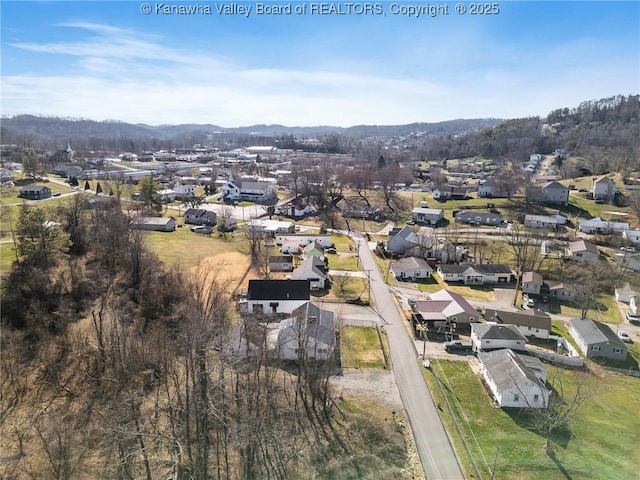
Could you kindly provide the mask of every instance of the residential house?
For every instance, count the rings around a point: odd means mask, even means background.
[[[508,283],[511,281],[513,273],[510,267],[504,264],[466,264],[441,264],[437,266],[437,272],[444,281],[449,282],[462,282],[466,285],[480,285],[487,284]]]
[[[4,169],[0,169],[0,182],[3,183],[11,181],[15,180],[14,179],[14,175],[12,171]]]
[[[274,203],[277,199],[277,190],[275,185],[270,182],[266,182],[247,180],[235,180],[233,176],[230,176],[226,184],[222,185],[222,197],[224,201],[250,201],[258,203]]]
[[[630,298],[629,305],[630,313],[637,316],[640,312],[640,295],[635,295]]]
[[[133,229],[164,232],[171,232],[176,230],[176,220],[172,217],[136,217],[131,220],[130,227]]]
[[[553,230],[557,230],[559,226],[566,225],[567,218],[561,215],[553,215],[549,216],[543,215],[531,215],[527,214],[524,218],[524,226],[532,228],[548,228]]]
[[[310,288],[312,291],[323,290],[327,287],[327,276],[325,262],[318,257],[312,256],[307,258],[306,258],[301,262],[300,266],[294,269],[292,276],[293,280],[306,280],[310,282]]]
[[[622,232],[622,236],[624,239],[629,241],[635,244],[640,244],[640,229],[635,229],[637,230],[623,230]]]
[[[545,313],[539,310],[526,310],[513,312],[509,311],[497,310],[486,308],[484,314],[486,322],[492,322],[503,325],[513,325],[517,327],[521,333],[527,337],[533,337],[543,339],[548,339],[552,329],[552,325],[551,318]]]
[[[280,248],[280,252],[288,254],[299,254],[300,252],[300,245],[297,240],[285,240],[282,244]]]
[[[638,292],[629,285],[629,283],[627,283],[621,287],[616,287],[614,291],[615,297],[618,302],[629,304],[631,300],[631,298],[638,295]]]
[[[542,362],[535,357],[518,354],[509,349],[502,349],[489,352],[479,352],[478,357],[481,364],[481,374],[497,405],[503,408],[544,408],[548,405],[550,393],[546,386],[546,368]]]
[[[251,232],[257,232],[274,237],[278,234],[289,233],[295,233],[295,224],[292,222],[264,219],[252,219],[248,225],[248,230]]]
[[[224,232],[229,232],[233,231],[237,229],[237,219],[236,219],[232,217],[229,217],[222,220],[223,221],[218,223],[218,227],[219,231]]]
[[[242,307],[249,313],[291,314],[297,308],[303,305],[310,300],[310,280],[264,280],[250,279],[248,287],[247,298]]]
[[[352,218],[365,219],[369,220],[378,221],[382,219],[382,209],[375,207],[359,206],[347,203],[341,210],[343,217],[348,218]]]
[[[406,226],[388,239],[386,245],[386,250],[397,255],[404,255],[411,250],[419,246],[420,241],[415,232],[410,227]]]
[[[503,224],[503,218],[501,214],[497,213],[481,212],[469,210],[465,210],[457,213],[455,217],[456,222],[468,224],[497,226]]]
[[[300,360],[305,359],[326,360],[331,359],[336,347],[336,326],[333,312],[321,309],[309,301],[293,311],[290,317],[280,322],[278,332],[276,353],[278,358],[286,360]]]
[[[424,225],[436,226],[442,221],[444,217],[444,213],[442,209],[437,209],[417,207],[412,210],[411,214],[412,216],[412,220],[419,224]]]
[[[397,280],[422,280],[430,278],[431,276],[432,269],[424,259],[413,257],[406,257],[390,265],[390,270]]]
[[[527,271],[522,274],[522,289],[523,293],[530,294],[538,295],[541,293],[541,289],[543,285],[543,276],[536,272],[531,271]]]
[[[627,347],[610,328],[605,324],[588,319],[582,319],[574,318],[569,320],[570,326],[569,333],[575,341],[583,354],[588,358],[595,358],[599,357],[604,358],[624,361],[627,356]]]
[[[636,272],[640,272],[640,254],[636,253],[627,253],[629,252],[621,253],[614,254],[614,259],[617,264],[626,269]]]
[[[277,212],[282,215],[291,218],[302,218],[309,215],[313,213],[313,208],[309,205],[301,201],[293,201],[288,204],[279,206]]]
[[[184,224],[202,225],[211,226],[215,226],[217,222],[217,216],[215,212],[203,209],[195,208],[188,208],[184,214]]]
[[[614,179],[605,175],[600,177],[594,178],[592,180],[591,194],[593,199],[596,200],[612,201],[615,195],[616,187]]]
[[[173,187],[174,195],[175,199],[181,199],[193,197],[196,195],[195,190],[195,185],[183,184],[178,184]]]
[[[599,250],[596,245],[586,240],[579,239],[571,242],[570,243],[566,253],[567,257],[575,261],[584,261],[588,262],[596,260],[599,258],[600,254]]]
[[[525,350],[527,339],[517,326],[509,324],[501,324],[489,322],[483,323],[475,323],[471,324],[471,340],[475,352],[496,349],[508,348],[518,350]]]
[[[268,260],[269,264],[269,270],[272,272],[289,272],[293,271],[294,267],[293,262],[293,257],[290,255],[280,255],[276,256],[269,256]]]
[[[175,191],[172,189],[162,189],[155,192],[161,198],[162,202],[166,203],[170,203],[175,201]]]
[[[478,197],[483,198],[505,198],[509,195],[502,189],[499,183],[493,178],[488,178],[488,179],[479,183],[478,188]]]
[[[526,191],[526,200],[529,202],[539,203],[555,205],[568,205],[569,188],[556,181],[552,181],[540,185],[536,184],[527,186]]]
[[[315,241],[305,246],[302,250],[302,254],[304,258],[314,257],[318,257],[320,259],[324,262],[325,258],[324,247],[319,243]]]
[[[447,185],[441,185],[432,190],[432,194],[433,198],[437,200],[444,201],[451,199],[464,200],[468,198],[468,189],[464,187],[460,187]]]
[[[444,325],[448,323],[465,324],[467,325],[478,321],[478,312],[469,303],[465,298],[458,294],[443,289],[428,296],[428,300],[418,300],[412,308],[414,312],[422,322],[426,322],[432,325]]]
[[[625,222],[610,221],[604,220],[599,217],[591,219],[579,220],[578,230],[588,234],[610,234],[614,232],[618,232],[622,233],[625,231],[629,230],[629,223]]]
[[[550,297],[559,301],[571,302],[577,299],[578,295],[577,291],[570,285],[557,281],[548,280],[544,283],[542,292],[540,293],[544,294],[547,290]]]
[[[39,200],[49,198],[53,195],[50,188],[46,186],[38,185],[26,185],[21,188],[19,192],[18,197],[30,200]]]
[[[311,243],[316,242],[323,246],[325,248],[331,247],[333,245],[333,241],[331,235],[327,234],[297,234],[283,233],[279,233],[275,235],[276,244],[280,245],[284,242],[290,240],[294,240],[298,245],[305,246]]]

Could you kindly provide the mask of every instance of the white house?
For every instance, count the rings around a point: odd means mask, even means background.
[[[596,260],[599,258],[600,253],[596,245],[588,241],[580,239],[579,240],[571,241],[567,250],[567,255],[571,260],[583,262],[586,261],[588,262]]]
[[[541,361],[537,358],[518,354],[509,349],[503,349],[490,352],[479,352],[478,357],[481,364],[481,372],[484,380],[497,404],[503,408],[545,408],[548,404],[550,392],[546,387],[546,369]]]
[[[523,293],[538,295],[541,293],[541,289],[544,283],[542,275],[536,272],[532,271],[522,273],[522,289]]]
[[[250,201],[260,203],[269,203],[277,200],[277,190],[275,185],[270,182],[265,182],[245,180],[235,180],[232,175],[227,182],[222,187],[222,195],[224,201]]]
[[[246,301],[241,306],[246,312],[257,314],[261,313],[280,314],[291,314],[294,310],[310,300],[310,284],[309,280],[263,280],[251,279],[249,282]]]
[[[186,198],[195,196],[195,191],[196,185],[178,184],[173,187],[174,193],[174,198],[179,199]]]
[[[411,214],[413,220],[417,223],[421,224],[434,226],[438,224],[444,217],[444,213],[442,209],[437,209],[417,207],[412,210]]]
[[[280,245],[284,242],[289,240],[293,240],[299,245],[303,247],[311,243],[316,242],[323,246],[325,249],[333,245],[331,235],[327,234],[299,234],[281,233],[277,233],[275,237],[276,244]]]
[[[524,220],[524,226],[532,228],[549,228],[554,230],[558,228],[558,226],[565,225],[567,221],[567,218],[561,215],[553,215],[549,216],[541,215],[530,215],[526,214]]]
[[[406,257],[390,265],[390,270],[396,279],[401,280],[408,280],[427,279],[431,277],[432,269],[424,259],[413,257]]]
[[[295,280],[306,280],[310,282],[310,288],[312,291],[323,290],[326,288],[327,276],[324,261],[317,257],[311,256],[303,260],[298,268],[294,269],[291,277]]]
[[[613,200],[615,195],[616,187],[615,181],[611,178],[605,175],[601,177],[595,178],[592,179],[592,183],[591,192],[594,200],[602,200],[609,201]]]
[[[610,221],[604,220],[599,217],[595,217],[597,218],[581,220],[579,222],[578,230],[588,234],[610,234],[614,232],[619,232],[621,233],[629,229],[629,223],[625,222]]]
[[[616,287],[614,291],[616,300],[623,303],[629,304],[632,297],[638,295],[638,292],[631,287],[628,282],[621,287]]]
[[[449,282],[462,282],[466,285],[475,285],[507,283],[511,281],[513,272],[509,266],[504,264],[439,264],[437,267],[437,272],[444,281]]]
[[[300,360],[305,359],[326,360],[332,357],[336,344],[336,332],[333,312],[321,309],[310,302],[307,302],[294,310],[289,318],[285,319],[279,324],[276,353],[278,358],[288,360]]]
[[[293,233],[295,230],[295,224],[292,222],[264,219],[252,219],[248,225],[248,230],[252,232],[260,232],[266,235],[274,236],[278,234],[287,233]]]
[[[474,351],[489,350],[507,348],[518,350],[525,350],[527,339],[517,326],[509,324],[501,324],[490,322],[484,323],[475,323],[471,324],[471,339]]]
[[[623,230],[622,233],[622,237],[627,240],[635,244],[640,244],[640,229],[635,229],[637,230]]]
[[[160,196],[162,200],[162,202],[169,203],[174,202],[176,197],[175,195],[175,191],[172,189],[164,189],[156,191],[156,194]]]
[[[286,240],[281,244],[280,249],[281,252],[287,254],[298,254],[300,251],[300,244],[296,241],[298,240]]]
[[[484,181],[479,183],[478,188],[478,197],[483,198],[502,198],[507,197],[507,193],[503,190],[501,188],[497,181],[493,178],[489,178]]]

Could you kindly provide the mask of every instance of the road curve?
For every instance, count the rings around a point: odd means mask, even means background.
[[[387,285],[384,281],[375,261],[373,254],[366,241],[354,235],[356,241],[363,270],[370,275],[371,292],[379,315],[385,320],[385,327],[389,343],[394,374],[400,395],[412,429],[418,453],[427,479],[432,480],[464,480],[464,476],[455,453],[423,376],[417,358],[415,346],[407,334],[405,325]]]

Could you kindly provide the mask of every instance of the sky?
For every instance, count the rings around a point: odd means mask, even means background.
[[[411,1],[355,2],[272,1],[228,2],[204,0],[157,1],[28,1],[4,0],[0,2],[0,92],[2,116],[26,114],[144,123],[151,125],[193,123],[232,127],[266,124],[293,126],[389,125],[450,120],[460,118],[514,118],[548,114],[552,109],[578,106],[581,101],[640,93],[640,1],[503,1],[488,5],[483,14],[471,3]],[[280,7],[280,13],[260,12],[260,6]],[[191,8],[191,15],[178,11],[177,7]]]

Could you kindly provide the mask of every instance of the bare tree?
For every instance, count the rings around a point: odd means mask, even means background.
[[[522,274],[527,271],[534,271],[538,269],[544,259],[541,253],[540,247],[541,243],[537,238],[535,238],[530,230],[522,225],[514,222],[509,229],[505,229],[503,237],[507,243],[507,249],[512,252],[515,258],[516,272],[516,289],[514,297],[514,306],[516,305],[518,292],[520,285]]]

